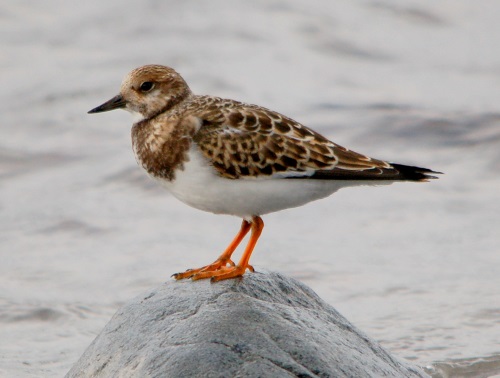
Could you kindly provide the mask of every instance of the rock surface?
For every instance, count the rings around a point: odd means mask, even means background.
[[[213,284],[206,280],[194,282],[187,280],[177,282],[171,281],[150,292],[135,298],[118,311],[65,377],[333,377],[426,377],[422,371],[395,358],[358,330],[333,308],[322,300],[309,288],[297,281],[277,273],[248,273],[241,279],[224,281]]]

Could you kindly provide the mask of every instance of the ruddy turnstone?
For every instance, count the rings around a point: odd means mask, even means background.
[[[178,199],[195,208],[213,213],[233,215],[243,218],[240,230],[226,249],[211,265],[172,275],[176,279],[190,278],[195,279],[210,278],[215,281],[241,276],[247,269],[254,271],[248,261],[264,227],[261,215],[299,206],[328,196],[344,187],[390,183],[396,181],[425,181],[436,178],[433,174],[439,173],[429,169],[392,163],[372,158],[340,146],[290,118],[266,108],[211,96],[194,95],[184,80],[173,68],[157,65],[147,65],[131,71],[123,81],[119,94],[103,104],[89,111],[93,114],[123,108],[138,117],[132,128],[132,143],[137,163],[153,178],[163,185]],[[230,257],[248,232],[252,232],[249,241],[238,264],[234,264]]]

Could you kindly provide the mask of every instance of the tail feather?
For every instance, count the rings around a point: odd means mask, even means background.
[[[399,180],[414,181],[427,181],[431,179],[437,179],[438,177],[432,174],[443,174],[440,172],[434,171],[430,169],[418,167],[399,164],[391,163],[392,167],[393,167],[397,170],[399,174],[398,173]]]
[[[303,178],[326,180],[351,180],[374,181],[418,181],[423,182],[439,178],[433,175],[440,174],[442,173],[429,169],[425,168],[394,163],[390,163],[389,167],[385,168],[380,167],[376,167],[368,169],[357,169],[355,170],[335,168],[331,170],[321,170],[317,171],[312,175]]]

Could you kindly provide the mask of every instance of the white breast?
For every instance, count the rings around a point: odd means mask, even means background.
[[[247,219],[255,215],[260,215],[300,206],[312,201],[327,197],[339,189],[348,186],[367,185],[367,182],[359,181],[346,181],[301,179],[265,178],[229,179],[220,177],[194,144],[189,151],[189,162],[185,163],[183,170],[176,171],[175,179],[171,181],[156,179],[164,186],[177,198],[188,205],[201,210],[218,214],[224,214],[233,215]]]

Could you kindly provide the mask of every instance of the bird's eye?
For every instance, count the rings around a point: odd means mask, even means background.
[[[140,87],[139,87],[142,92],[147,92],[154,88],[154,83],[152,82],[146,81],[141,84]]]

